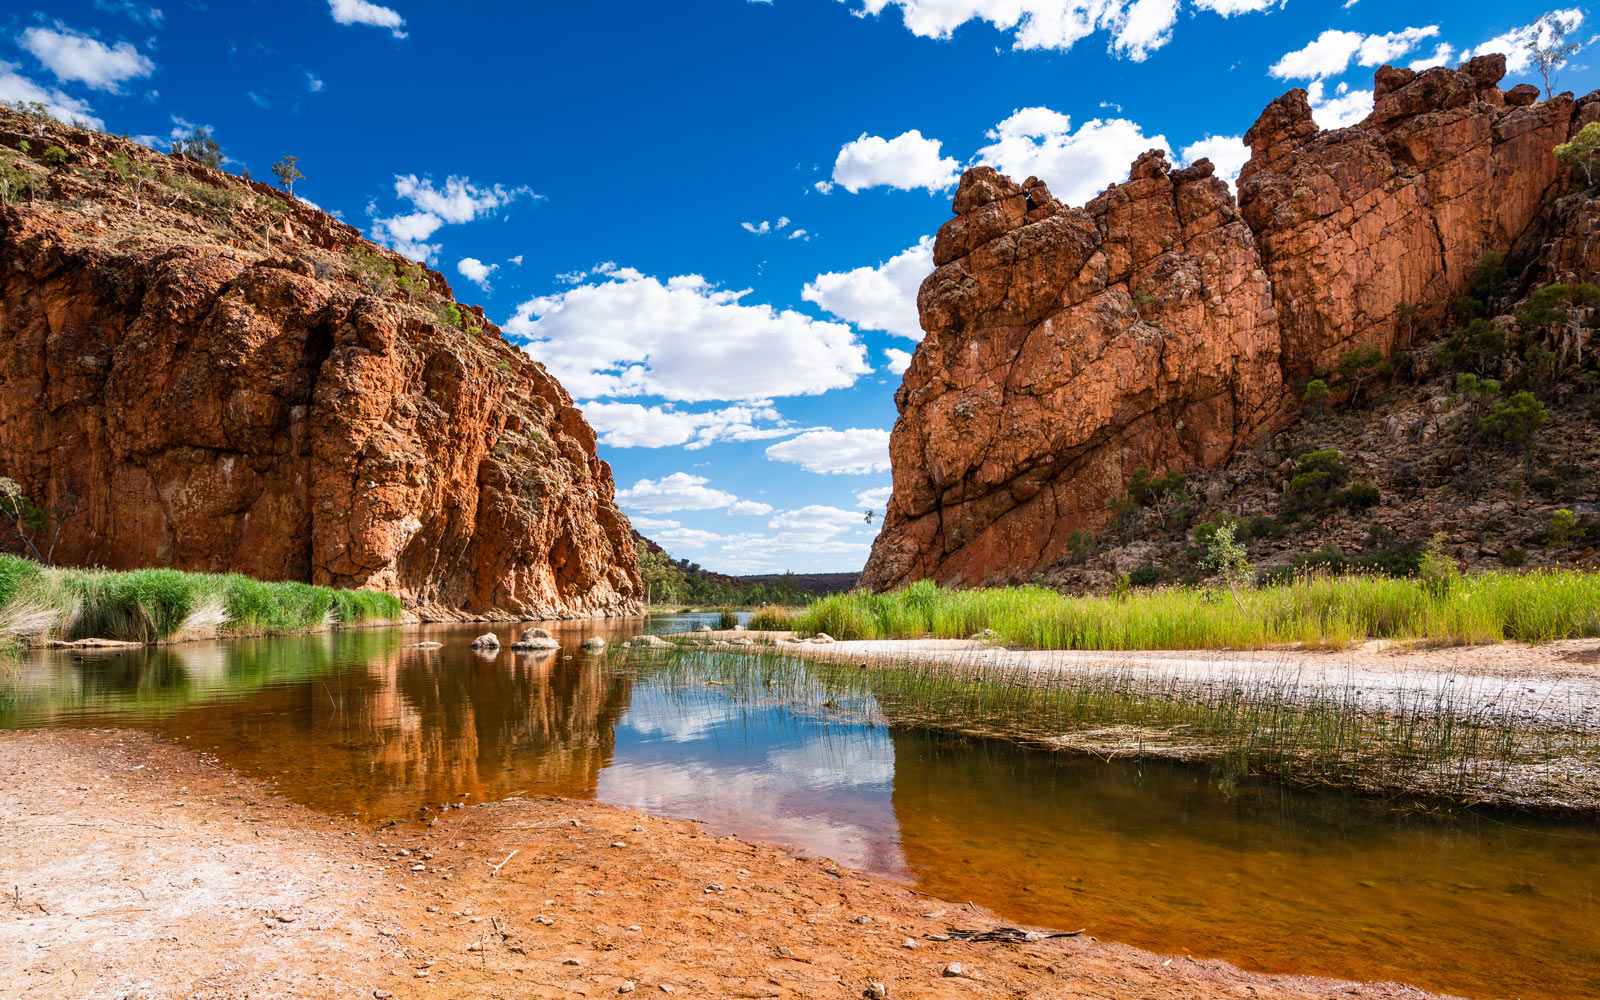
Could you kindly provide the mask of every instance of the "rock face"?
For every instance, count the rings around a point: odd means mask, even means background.
[[[1033,177],[1020,185],[984,166],[965,173],[935,247],[935,271],[921,286],[918,303],[925,335],[895,397],[900,413],[890,444],[895,491],[861,583],[878,590],[927,577],[953,586],[1028,578],[1061,560],[1076,530],[1097,528],[1138,469],[1209,469],[1294,410],[1293,383],[1359,345],[1391,352],[1465,291],[1485,250],[1510,251],[1534,229],[1564,179],[1552,148],[1600,112],[1600,91],[1576,102],[1567,94],[1541,103],[1522,86],[1503,93],[1504,57],[1486,55],[1455,69],[1377,71],[1374,112],[1356,127],[1323,133],[1313,122],[1305,90],[1294,90],[1270,104],[1246,136],[1253,156],[1240,175],[1238,202],[1206,161],[1174,171],[1157,151],[1139,157],[1128,179],[1079,208],[1063,206]],[[1592,221],[1542,252],[1578,268],[1597,253]],[[1410,322],[1396,312],[1403,302],[1421,310]]]
[[[415,267],[404,284],[394,278],[404,259],[363,241],[355,230],[268,188],[106,136],[0,113],[0,154],[43,179],[35,201],[0,210],[0,474],[16,479],[39,504],[76,505],[78,514],[66,520],[55,553],[59,563],[120,568],[163,566],[394,591],[422,617],[544,617],[635,612],[642,592],[628,523],[614,504],[611,469],[596,457],[594,434],[561,386],[471,307],[455,306],[443,277]],[[112,168],[118,156],[152,170],[136,209],[132,189]],[[68,152],[69,166],[47,172],[37,158],[51,144]]]

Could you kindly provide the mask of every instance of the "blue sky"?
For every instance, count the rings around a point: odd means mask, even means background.
[[[174,130],[211,126],[235,169],[263,178],[284,153],[301,157],[298,194],[400,251],[429,261],[559,375],[596,426],[628,514],[672,553],[727,572],[855,570],[863,563],[886,501],[894,390],[917,337],[914,297],[960,169],[979,161],[1042,178],[1075,205],[1125,174],[1137,153],[1160,145],[1179,163],[1208,154],[1230,176],[1248,155],[1238,139],[1271,98],[1306,85],[1325,128],[1356,122],[1366,113],[1375,66],[1456,63],[1481,48],[1512,52],[1511,82],[1539,82],[1523,48],[1534,20],[1553,11],[1582,48],[1554,82],[1581,95],[1600,84],[1587,56],[1595,21],[1580,8],[1544,3],[1357,0],[714,0],[569,4],[327,0],[262,2],[82,0],[0,14],[0,100],[30,99],[164,148]]]

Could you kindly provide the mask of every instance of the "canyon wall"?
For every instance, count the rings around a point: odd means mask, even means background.
[[[615,505],[610,467],[596,456],[594,433],[558,382],[502,337],[477,308],[456,305],[443,276],[412,266],[408,282],[394,280],[408,261],[362,240],[358,231],[266,187],[111,137],[0,114],[0,151],[42,180],[34,201],[0,208],[0,469],[41,505],[68,512],[53,554],[62,564],[119,568],[163,566],[392,591],[422,617],[553,617],[637,612],[642,594],[629,524]],[[129,161],[149,168],[152,179],[137,193],[114,168]],[[69,165],[44,172],[37,158],[51,144],[66,150]]]
[[[1358,345],[1390,352],[1467,290],[1474,268],[1486,250],[1509,251],[1546,220],[1564,174],[1551,150],[1588,121],[1600,119],[1600,93],[1541,101],[1527,84],[1502,92],[1505,58],[1485,55],[1455,69],[1377,71],[1374,112],[1356,127],[1319,131],[1303,89],[1274,100],[1245,136],[1253,155],[1239,177],[1237,201],[1206,160],[1176,171],[1154,150],[1135,161],[1129,178],[1079,208],[1064,206],[1035,178],[1018,184],[985,166],[966,171],[935,244],[935,272],[922,284],[917,302],[925,335],[896,395],[899,416],[892,436],[893,496],[861,582],[877,590],[927,578],[955,586],[1028,578],[1060,562],[1078,530],[1099,528],[1137,470],[1210,468],[1294,411],[1292,385]],[[1579,263],[1594,256],[1593,241],[1570,234],[1546,241],[1545,256]],[[1417,319],[1404,323],[1396,310],[1404,302],[1419,307]]]

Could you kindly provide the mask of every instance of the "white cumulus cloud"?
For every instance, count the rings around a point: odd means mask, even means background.
[[[386,217],[374,217],[372,231],[373,239],[414,260],[433,263],[443,245],[426,242],[442,225],[467,223],[479,217],[492,214],[520,197],[541,198],[526,187],[507,188],[498,184],[486,187],[475,185],[467,177],[449,176],[441,189],[430,179],[419,178],[416,174],[395,175],[394,190],[397,197],[410,203],[414,211]],[[377,215],[376,206],[369,206],[369,214]]]
[[[22,102],[43,104],[52,116],[63,121],[79,121],[91,128],[104,129],[104,121],[93,114],[91,106],[84,101],[69,95],[57,88],[47,88],[20,74],[16,64],[0,60],[0,102]]]
[[[155,68],[154,63],[128,42],[122,41],[110,46],[94,38],[67,28],[57,23],[54,28],[33,26],[22,32],[17,43],[33,55],[60,80],[80,82],[92,88],[118,93],[122,82],[149,75]]]
[[[904,350],[893,348],[887,348],[883,350],[886,360],[886,368],[892,375],[901,375],[908,369],[913,357],[912,353]]]
[[[732,493],[709,487],[707,478],[683,472],[676,472],[656,480],[641,478],[630,488],[617,491],[616,500],[622,506],[648,514],[661,514],[682,511],[702,511],[726,508],[741,501]]]
[[[861,512],[824,505],[809,505],[804,507],[779,513],[768,522],[768,527],[774,529],[796,542],[824,541],[842,532],[865,522]]]
[[[1082,205],[1110,184],[1127,179],[1129,167],[1139,154],[1153,148],[1169,148],[1164,135],[1145,136],[1140,125],[1127,119],[1092,119],[1073,131],[1071,117],[1043,106],[1020,109],[986,133],[992,143],[978,150],[977,158],[1019,181],[1031,175],[1046,181],[1054,195],[1070,205]]]
[[[948,40],[960,26],[972,21],[983,22],[1011,36],[1013,50],[1047,49],[1063,51],[1099,31],[1108,35],[1107,51],[1140,62],[1171,40],[1179,9],[1179,0],[860,0],[859,16],[876,16],[890,7],[898,8],[904,26],[917,36]],[[1226,16],[1265,11],[1284,4],[1285,0],[1193,0],[1193,7]]]
[[[912,129],[890,140],[865,133],[841,147],[834,164],[832,180],[853,194],[873,186],[888,186],[904,190],[923,188],[933,193],[947,188],[958,180],[961,166],[954,158],[941,155],[942,143],[938,140],[924,138],[919,130]]]
[[[1534,66],[1531,49],[1536,42],[1540,47],[1548,46],[1555,38],[1552,21],[1567,32],[1575,31],[1584,22],[1584,13],[1580,8],[1554,9],[1543,17],[1523,26],[1490,39],[1469,52],[1462,54],[1467,58],[1500,52],[1507,56],[1507,73],[1523,74]]]
[[[629,268],[615,268],[601,276],[606,279],[522,303],[504,329],[526,340],[526,350],[550,369],[571,392],[584,397],[657,396],[680,403],[719,400],[765,400],[847,387],[872,370],[860,341],[848,325],[817,320],[800,313],[742,301],[750,292],[720,289],[699,275],[681,275],[664,281]]]
[[[849,271],[822,273],[802,288],[802,298],[863,329],[876,330],[918,341],[924,336],[918,320],[917,295],[921,283],[933,270],[933,238],[925,236],[915,245],[875,267],[866,265]]]
[[[1178,154],[1181,165],[1188,166],[1203,158],[1211,161],[1215,169],[1215,175],[1223,179],[1231,186],[1235,186],[1239,172],[1251,156],[1251,150],[1244,143],[1242,136],[1210,136],[1182,148]]]
[[[484,290],[488,289],[490,276],[498,268],[499,264],[486,264],[477,258],[467,257],[458,261],[457,268],[458,272]]]
[[[893,490],[892,486],[884,486],[861,491],[856,494],[857,503],[858,507],[869,508],[879,508],[887,505],[892,495]]]
[[[1413,50],[1422,40],[1436,36],[1440,32],[1437,25],[1413,27],[1384,34],[1372,34],[1334,29],[1325,30],[1314,40],[1301,49],[1287,53],[1269,68],[1269,75],[1283,80],[1302,79],[1321,80],[1344,72],[1353,60],[1365,67],[1375,67],[1388,63]]]
[[[1312,83],[1307,89],[1314,121],[1321,128],[1327,130],[1342,128],[1357,124],[1368,116],[1372,110],[1374,101],[1374,90],[1351,90],[1342,82],[1331,97],[1326,95],[1324,83],[1320,80]]]
[[[751,441],[791,435],[798,431],[767,401],[697,412],[677,410],[669,406],[646,406],[636,403],[595,400],[580,407],[599,435],[600,442],[609,447],[643,447],[652,448],[682,445],[692,451],[719,441]]]
[[[329,0],[330,11],[334,20],[341,25],[366,25],[389,28],[395,38],[405,38],[406,34],[402,29],[405,24],[404,18],[393,9],[363,0]]]
[[[890,467],[888,448],[890,435],[887,430],[854,428],[842,430],[824,428],[806,432],[766,448],[766,456],[770,460],[794,463],[811,472],[821,474],[858,474],[887,471]]]

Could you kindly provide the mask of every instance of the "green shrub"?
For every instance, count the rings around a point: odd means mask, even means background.
[[[1577,519],[1573,511],[1568,509],[1561,509],[1551,513],[1547,535],[1547,544],[1552,547],[1564,547],[1569,546],[1577,535],[1578,524]]]
[[[1472,320],[1466,327],[1453,333],[1435,349],[1435,360],[1441,368],[1457,371],[1469,371],[1480,376],[1486,376],[1496,369],[1506,349],[1506,339],[1504,333],[1492,327],[1488,320],[1480,317]]]
[[[58,169],[66,165],[68,161],[68,154],[61,147],[52,145],[43,152],[41,159],[44,165],[53,169]]]
[[[717,628],[720,630],[731,630],[736,629],[739,625],[738,616],[734,611],[727,609],[721,609],[719,615]]]
[[[1162,581],[1166,575],[1164,570],[1159,566],[1150,563],[1146,563],[1138,567],[1128,574],[1128,581],[1132,586],[1143,587],[1152,586]]]
[[[358,248],[348,255],[351,276],[359,283],[375,294],[387,294],[394,285],[396,272],[393,263],[381,255]]]
[[[1526,554],[1523,550],[1509,546],[1502,549],[1498,556],[1501,563],[1514,568],[1523,566],[1526,561]]]
[[[1354,483],[1339,494],[1337,503],[1354,511],[1367,509],[1378,504],[1381,498],[1380,491],[1371,483],[1363,480]]]

